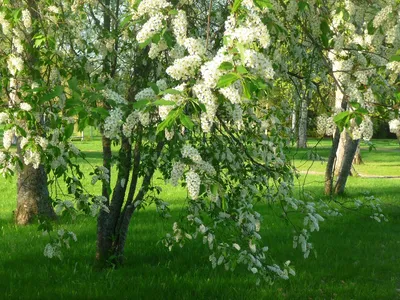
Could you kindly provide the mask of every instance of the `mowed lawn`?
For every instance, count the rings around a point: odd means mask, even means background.
[[[321,224],[321,229],[311,237],[316,251],[308,259],[304,259],[300,250],[292,247],[293,229],[280,218],[279,208],[262,203],[257,206],[264,217],[262,232],[263,241],[269,246],[271,256],[281,265],[289,259],[295,267],[297,275],[288,281],[278,280],[272,285],[255,286],[255,279],[247,270],[239,268],[234,272],[226,272],[222,268],[212,269],[208,260],[209,252],[199,239],[180,248],[176,248],[169,252],[159,241],[171,228],[173,222],[178,219],[184,206],[186,194],[184,190],[171,187],[158,180],[163,189],[163,197],[171,204],[172,218],[168,220],[160,219],[152,206],[140,211],[133,218],[125,251],[126,258],[124,266],[115,270],[97,271],[93,269],[96,238],[96,224],[93,218],[81,216],[74,221],[62,219],[55,225],[55,229],[66,228],[75,232],[79,238],[64,255],[63,260],[45,258],[42,251],[49,239],[37,230],[37,224],[20,228],[13,224],[12,212],[15,208],[16,187],[15,180],[0,179],[0,299],[104,299],[108,298],[123,299],[327,299],[400,299],[400,178],[375,178],[353,177],[348,180],[346,196],[339,200],[346,202],[360,197],[367,191],[381,199],[383,209],[390,222],[379,223],[371,219],[368,211],[343,210],[343,217],[331,217]],[[395,140],[375,141],[376,150],[369,152],[367,148],[361,148],[364,165],[356,166],[357,172],[368,175],[400,176],[400,148]],[[309,162],[310,150],[317,141],[310,141],[308,150],[291,149],[290,154],[301,174],[297,183],[300,188],[309,193],[317,200],[324,197],[322,193],[324,177],[318,173],[324,172],[325,162],[321,161]],[[101,164],[99,141],[78,141],[77,146],[87,153],[88,160],[94,164]],[[323,140],[314,151],[323,159],[328,157],[330,140]],[[89,167],[82,162],[83,170],[90,171]],[[309,169],[309,175],[303,174]]]

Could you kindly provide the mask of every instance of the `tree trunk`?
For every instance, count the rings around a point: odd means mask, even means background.
[[[297,144],[298,148],[307,148],[307,133],[308,113],[308,101],[311,97],[311,95],[312,91],[310,90],[307,97],[304,97],[301,101],[299,118],[298,127],[298,142]]]
[[[335,162],[340,138],[340,132],[338,127],[336,127],[336,129],[334,133],[332,141],[332,145],[325,172],[325,194],[328,195],[332,195],[333,191],[334,171]]]
[[[363,164],[362,156],[361,155],[360,145],[359,143],[353,160],[353,165],[359,165]]]
[[[36,170],[30,165],[25,167],[18,173],[17,188],[17,208],[15,214],[15,222],[20,225],[25,225],[32,222],[36,215],[43,216],[54,219],[56,216],[51,203],[47,186],[47,176],[42,164]]]
[[[345,188],[348,176],[350,175],[352,164],[359,142],[359,140],[352,140],[350,137],[350,140],[347,140],[345,149],[344,156],[341,163],[341,168],[339,171],[339,173],[334,192],[339,195],[344,193]]]

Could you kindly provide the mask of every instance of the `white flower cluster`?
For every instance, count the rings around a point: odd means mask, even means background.
[[[133,130],[136,125],[139,121],[139,112],[137,111],[133,111],[127,118],[125,122],[122,127],[122,132],[125,137],[130,138],[132,135]]]
[[[182,176],[186,165],[180,162],[175,162],[172,168],[170,181],[173,186],[177,186],[178,182]]]
[[[112,139],[119,138],[119,134],[120,134],[123,116],[123,114],[120,108],[114,108],[116,109],[112,109],[109,113],[109,116],[105,119],[104,128],[104,135],[108,138]]]
[[[190,145],[184,145],[181,151],[182,157],[191,159],[194,163],[201,163],[202,161],[202,159],[197,149]]]
[[[8,35],[10,32],[11,25],[7,19],[6,20],[6,16],[4,12],[0,12],[0,25],[4,35]]]
[[[176,59],[172,65],[168,67],[166,71],[168,75],[177,80],[186,80],[194,76],[202,61],[199,55],[191,55],[178,59]]]
[[[389,122],[389,128],[390,132],[396,134],[398,136],[400,136],[400,120],[398,119],[394,119],[390,121]]]
[[[333,122],[333,117],[328,117],[327,115],[323,114],[319,116],[318,116],[316,121],[317,129],[317,134],[320,136],[325,136],[323,135],[331,136],[334,134],[336,127],[336,125],[334,121]]]
[[[304,258],[308,258],[309,255],[312,248],[312,244],[308,242],[309,236],[309,234],[306,229],[303,229],[301,233],[297,236],[294,236],[293,239],[293,248],[297,248],[298,245],[300,245],[301,249],[304,254]]]
[[[151,43],[148,55],[150,59],[154,59],[158,57],[161,52],[167,50],[168,48],[168,47],[167,43],[163,40],[162,40],[158,43]]]
[[[205,44],[204,40],[200,39],[188,38],[186,38],[184,42],[184,46],[187,50],[190,56],[191,55],[195,55],[202,56],[204,55],[206,51]]]
[[[28,9],[26,9],[22,11],[22,21],[25,28],[28,32],[31,30],[32,23],[31,16],[31,15]]]
[[[4,124],[8,122],[9,121],[9,117],[7,113],[3,112],[0,112],[0,124]]]
[[[224,62],[232,62],[233,56],[229,54],[226,54],[227,50],[227,49],[223,47],[217,53],[213,58],[213,59],[205,63],[201,66],[201,72],[204,83],[207,87],[211,88],[215,88],[216,85],[219,79],[223,74],[223,72],[219,69],[220,65]]]
[[[195,95],[198,99],[200,103],[204,104],[206,108],[206,112],[201,114],[201,127],[204,132],[209,132],[213,124],[217,109],[217,97],[213,94],[212,90],[203,83],[198,83],[193,86],[193,91]]]
[[[234,84],[227,87],[219,89],[219,92],[233,104],[240,104],[241,102],[241,96],[238,89],[236,88],[235,88]]]
[[[141,29],[138,33],[136,37],[136,38],[139,43],[143,43],[154,36],[154,35],[162,30],[163,26],[163,22],[166,18],[163,14],[159,13],[156,13],[143,25]]]
[[[373,21],[373,25],[376,29],[377,28],[384,24],[392,12],[392,6],[390,5],[388,5],[379,12],[375,17]]]
[[[156,14],[161,10],[173,6],[168,1],[164,0],[144,0],[142,1],[141,1],[137,9],[137,13],[139,17],[143,16],[147,14],[151,16]]]
[[[351,131],[353,140],[357,140],[362,138],[366,141],[368,141],[372,138],[373,134],[373,123],[369,116],[364,116],[363,120],[359,126],[356,125],[352,126]]]
[[[229,37],[230,47],[236,42],[243,45],[252,43],[256,41],[260,44],[262,48],[266,49],[270,44],[270,36],[267,27],[263,23],[260,18],[257,14],[250,14],[249,16],[243,24],[236,27],[236,22],[232,18],[228,19],[225,25],[225,36]]]
[[[36,169],[39,167],[41,160],[40,153],[29,150],[26,150],[23,156],[24,160],[24,164],[27,166],[31,164],[35,170]]]
[[[3,146],[7,151],[10,148],[13,142],[13,140],[15,137],[15,128],[14,128],[4,131],[3,136]]]
[[[155,99],[156,96],[155,93],[152,88],[148,87],[150,88],[145,88],[135,95],[135,99],[136,101],[145,100]]]
[[[127,101],[121,95],[110,89],[106,89],[102,91],[103,96],[107,99],[108,99],[112,100],[118,104],[127,104]]]
[[[110,177],[109,174],[109,170],[103,166],[97,166],[95,170],[95,173],[92,177],[91,184],[94,185],[95,185],[97,181],[101,180],[102,181],[109,182]]]
[[[20,105],[21,110],[26,111],[31,111],[32,109],[31,105],[25,102],[21,102]]]
[[[12,54],[13,55],[10,55],[7,61],[7,65],[10,73],[11,75],[15,75],[17,72],[21,72],[24,68],[24,63],[22,59],[22,58],[19,57]]]
[[[275,73],[271,63],[269,59],[263,54],[255,51],[253,50],[247,49],[244,54],[245,58],[245,65],[248,67],[252,68],[253,72],[265,79],[267,80],[269,79],[273,79]]]
[[[200,186],[201,182],[200,177],[197,173],[192,170],[190,170],[186,175],[186,180],[188,192],[190,197],[195,200],[196,198],[197,200],[200,190]]]
[[[184,45],[185,39],[186,41],[187,31],[187,26],[188,24],[187,19],[186,12],[182,10],[178,10],[178,12],[172,21],[172,27],[173,33],[176,38],[177,43],[180,45]]]

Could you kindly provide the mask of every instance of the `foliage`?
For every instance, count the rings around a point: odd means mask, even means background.
[[[292,77],[306,81],[308,87],[333,84],[334,90],[341,92],[342,109],[350,103],[354,110],[336,115],[336,121],[346,120],[342,126],[349,126],[353,119],[360,128],[366,111],[359,102],[377,92],[392,100],[397,76],[398,61],[387,62],[385,57],[390,56],[400,42],[396,17],[399,4],[383,2],[364,10],[362,16],[369,16],[367,28],[359,20],[359,10],[343,1],[329,1],[323,4],[312,1],[235,0],[230,6],[220,0],[208,6],[188,0],[172,4],[166,0],[138,1],[131,5],[123,1],[103,1],[100,9],[94,9],[96,1],[66,1],[48,6],[47,1],[25,2],[3,1],[0,12],[2,55],[1,66],[2,92],[11,105],[0,114],[0,122],[6,124],[0,162],[4,174],[12,174],[24,165],[45,165],[58,192],[57,182],[62,179],[68,186],[68,195],[54,194],[56,209],[70,213],[81,210],[94,215],[98,213],[98,255],[108,260],[122,257],[130,221],[134,212],[154,202],[162,216],[169,217],[168,204],[160,196],[161,190],[153,181],[154,174],[159,170],[164,180],[187,188],[186,209],[163,242],[170,250],[175,245],[181,246],[199,236],[207,246],[212,266],[223,265],[226,270],[233,270],[241,263],[259,279],[269,281],[276,276],[286,279],[295,273],[289,262],[277,265],[260,233],[263,216],[256,210],[258,202],[270,205],[280,204],[282,218],[293,225],[295,245],[299,245],[306,259],[313,247],[309,240],[311,232],[319,230],[319,222],[323,221],[318,205],[309,199],[297,199],[293,193],[295,171],[285,152],[292,138],[287,122],[290,109],[287,100],[271,105],[274,89],[283,81],[296,87]],[[98,126],[103,134],[103,166],[93,166],[92,183],[102,182],[102,196],[89,193],[81,181],[83,174],[74,159],[83,155],[70,141],[76,119],[81,130],[89,125]],[[9,151],[14,134],[21,140],[22,156]],[[115,185],[111,186],[112,164],[117,168]],[[303,218],[292,222],[288,215],[295,211]],[[111,155],[111,142],[119,146],[118,154]],[[361,42],[350,40],[354,37],[362,40],[366,35],[369,39]],[[384,41],[389,45],[381,49],[377,46]],[[52,249],[65,240],[58,238]]]

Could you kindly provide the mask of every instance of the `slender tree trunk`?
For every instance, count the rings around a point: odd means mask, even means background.
[[[339,146],[340,134],[339,128],[337,127],[333,136],[332,142],[332,146],[328,160],[325,172],[325,194],[328,195],[332,195],[333,191],[334,171],[336,157],[338,146]]]
[[[348,176],[350,175],[352,164],[359,142],[359,140],[351,140],[351,137],[346,144],[346,147],[345,154],[342,161],[341,167],[335,187],[334,192],[339,195],[344,193],[347,180]]]
[[[358,143],[358,144],[355,155],[353,161],[353,165],[359,165],[363,164],[363,162],[361,154],[360,143]]]
[[[301,103],[300,110],[300,115],[298,125],[298,148],[307,148],[307,125],[308,111],[308,107],[307,100],[303,99]]]

